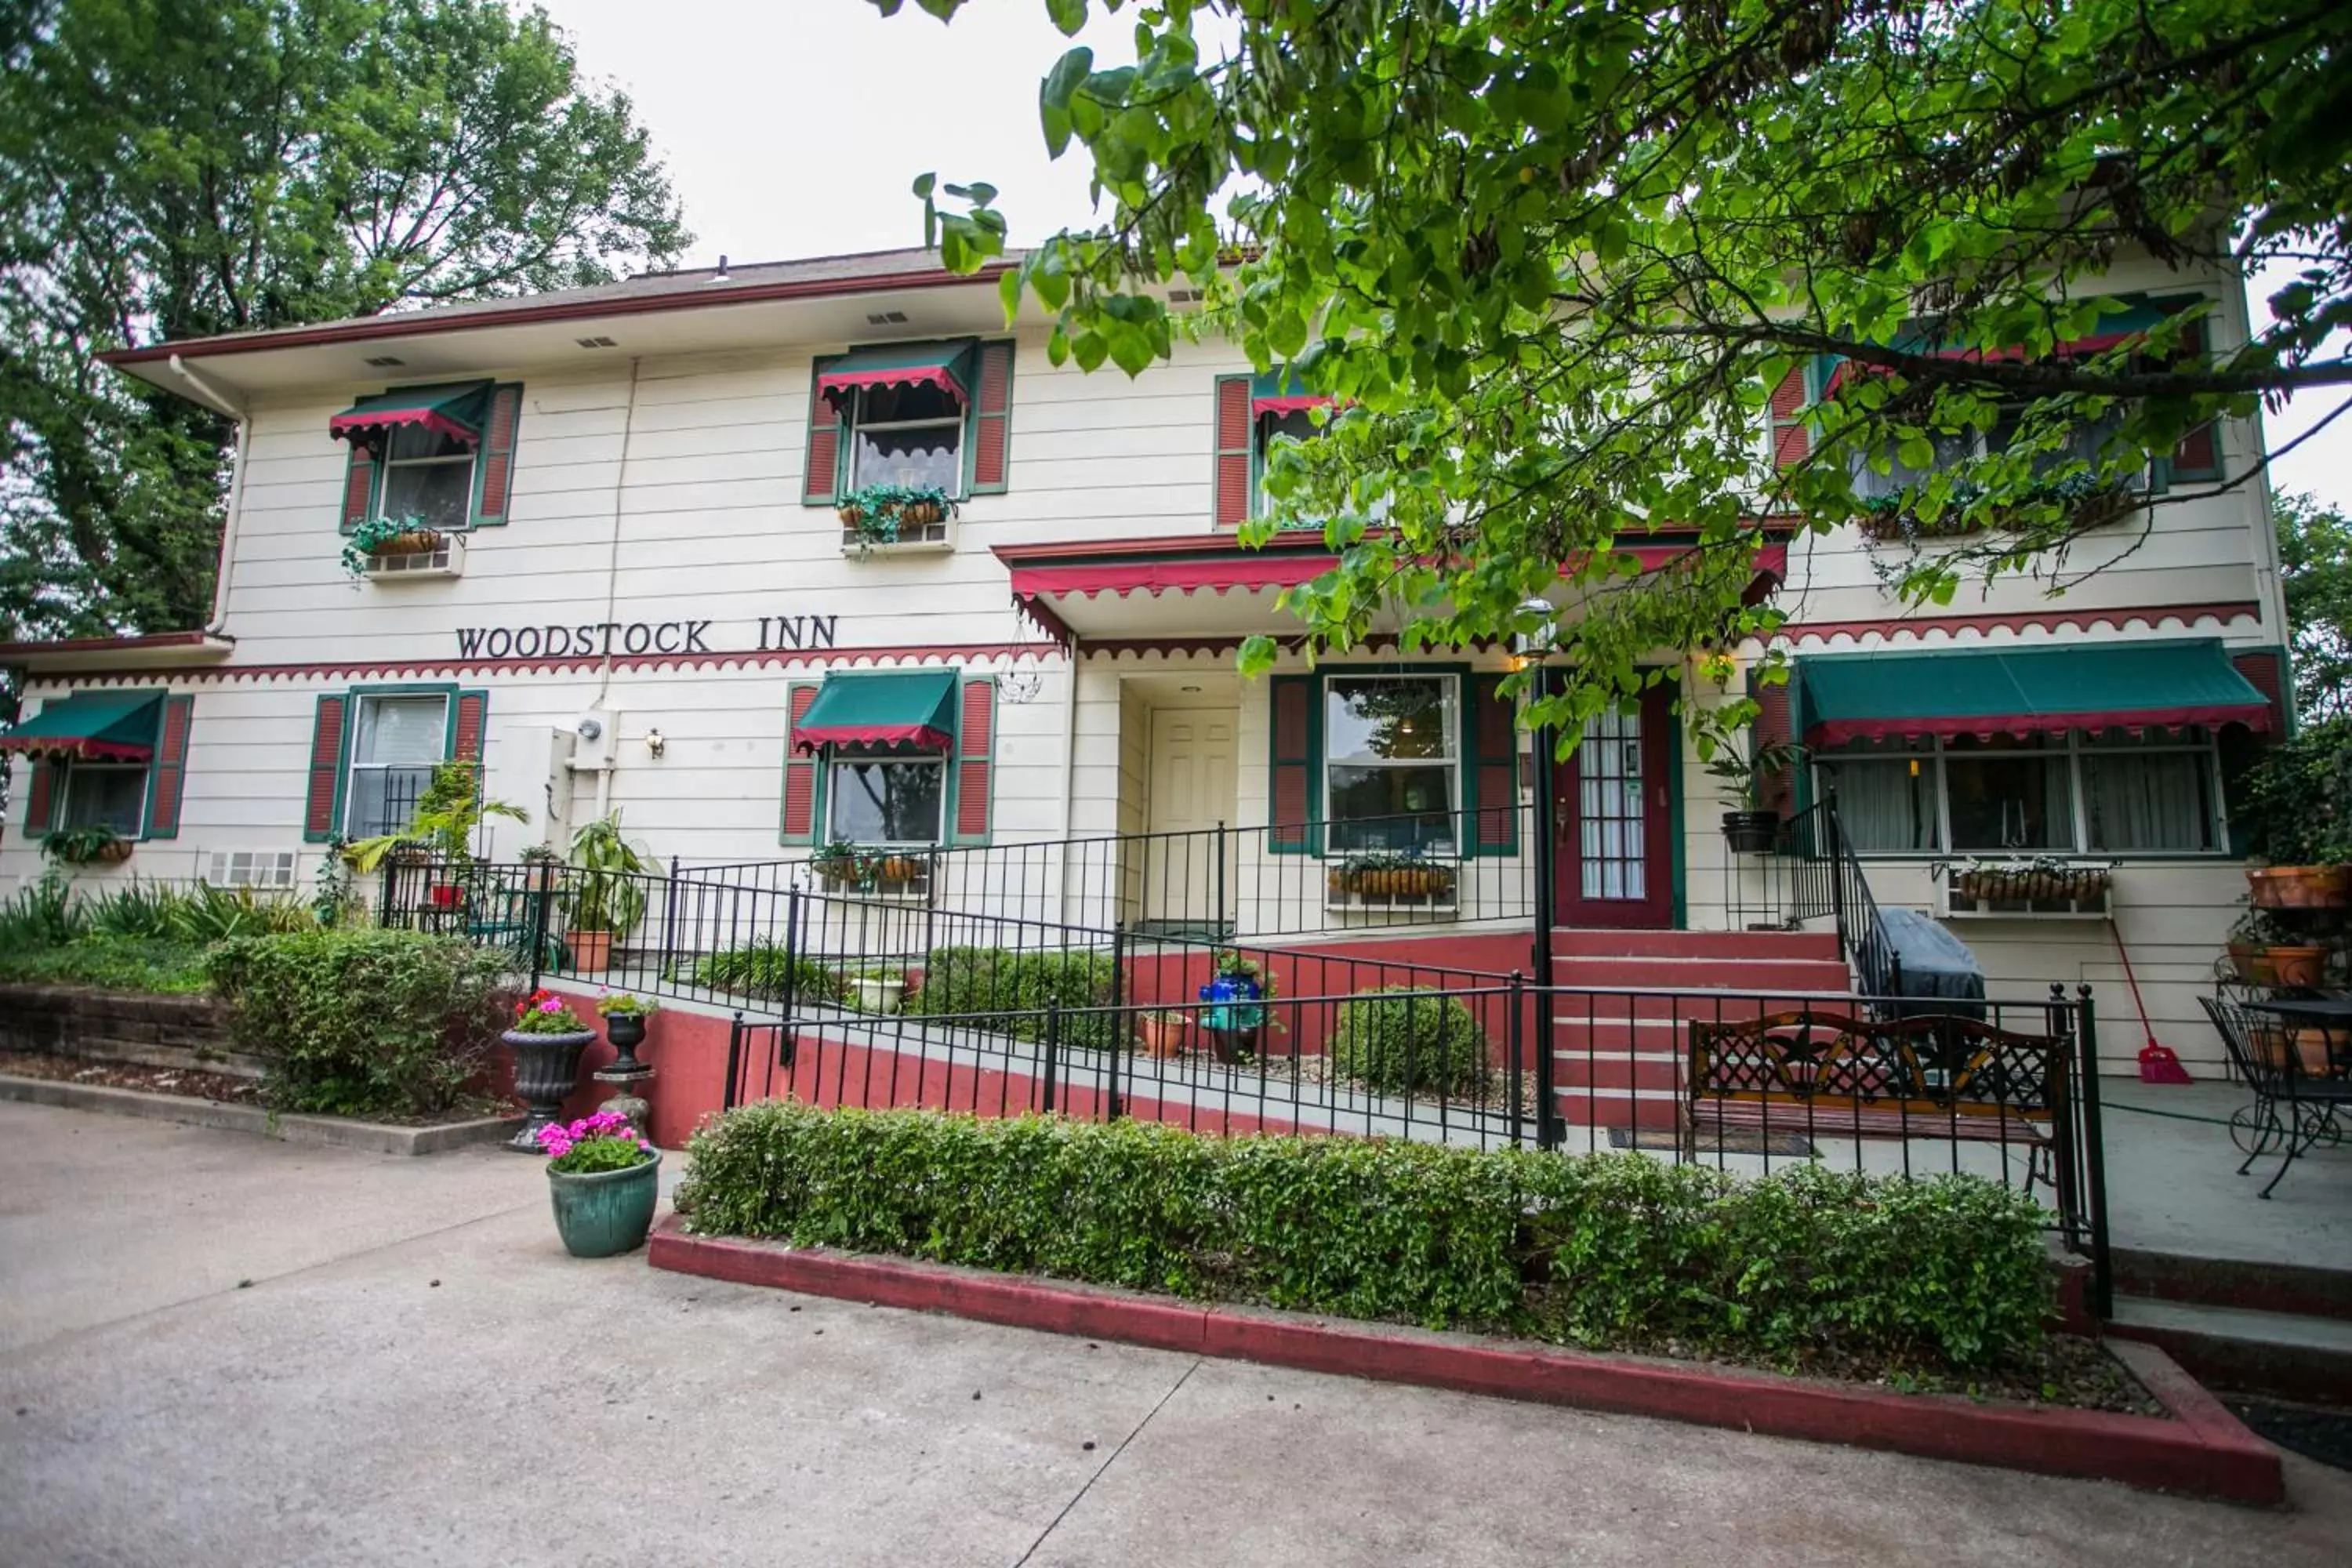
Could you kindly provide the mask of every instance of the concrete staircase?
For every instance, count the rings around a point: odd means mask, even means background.
[[[1554,999],[1554,1080],[1561,1116],[1568,1125],[1671,1130],[1677,1123],[1680,1076],[1690,1021],[1749,1017],[1797,1005],[1801,996],[1850,991],[1851,978],[1832,932],[1679,931],[1560,930],[1554,931],[1555,982],[1571,991]]]
[[[2217,1388],[2324,1405],[2352,1406],[2352,1269],[2189,1257],[2118,1247],[2114,1252],[2116,1289],[2111,1334],[2158,1343],[2200,1379]]]

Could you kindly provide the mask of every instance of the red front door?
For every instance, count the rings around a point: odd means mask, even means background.
[[[1666,929],[1672,924],[1673,905],[1668,748],[1675,735],[1671,688],[1656,687],[1645,691],[1638,715],[1611,714],[1591,721],[1577,752],[1559,771],[1556,923],[1569,927]]]

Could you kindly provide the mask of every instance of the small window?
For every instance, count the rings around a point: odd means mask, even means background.
[[[404,426],[392,432],[385,447],[379,516],[397,521],[415,520],[426,527],[461,531],[469,521],[474,487],[475,448],[442,432],[421,426]]]
[[[352,752],[345,832],[352,838],[373,837],[405,830],[413,819],[416,805],[429,784],[434,767],[446,759],[447,697],[435,694],[364,696],[359,698]]]
[[[1383,851],[1454,853],[1459,751],[1457,681],[1448,677],[1350,676],[1331,678],[1325,689],[1326,810],[1331,852]]]
[[[2200,730],[2176,732],[2110,731],[2084,739],[2080,755],[2085,824],[2091,850],[2118,853],[2152,852],[2212,853],[2221,849],[2215,754],[2209,736]]]
[[[1950,846],[1959,851],[2043,851],[2073,848],[2074,838],[2069,762],[2063,739],[2050,745],[2042,738],[1959,736],[1945,742],[1945,783],[1949,797]]]
[[[69,764],[58,826],[63,828],[103,827],[124,838],[136,838],[142,831],[149,773],[146,766],[76,763]]]
[[[931,846],[940,842],[946,772],[943,761],[933,757],[887,757],[848,755],[835,758],[829,764],[826,838],[864,846]]]
[[[960,498],[963,490],[962,439],[966,411],[950,393],[933,384],[858,387],[851,416],[851,489],[880,484],[935,488]]]

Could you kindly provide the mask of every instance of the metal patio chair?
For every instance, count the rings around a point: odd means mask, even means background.
[[[2258,1195],[2267,1200],[2295,1158],[2317,1143],[2341,1141],[2338,1109],[2352,1104],[2352,1080],[2310,1077],[2303,1069],[2284,1023],[2229,999],[2203,995],[2199,999],[2221,1037],[2232,1065],[2254,1092],[2254,1102],[2233,1112],[2229,1122],[2233,1143],[2247,1153],[2237,1173],[2243,1176],[2262,1154],[2284,1149],[2280,1165]]]

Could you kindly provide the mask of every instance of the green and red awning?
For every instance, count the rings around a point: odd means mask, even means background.
[[[2023,648],[1947,650],[1803,658],[1797,668],[1804,741],[1813,746],[1904,738],[2053,734],[2074,730],[2215,728],[2236,722],[2258,731],[2272,728],[2272,706],[2234,667],[2218,641],[2177,640]]]
[[[973,343],[959,342],[884,346],[858,350],[824,363],[816,377],[818,392],[837,408],[858,388],[930,386],[945,391],[961,405],[968,405]]]
[[[47,704],[38,713],[19,722],[0,738],[0,751],[45,758],[96,762],[147,763],[152,760],[164,703],[161,694],[80,693]]]
[[[1330,404],[1334,399],[1310,391],[1287,369],[1255,374],[1251,382],[1251,412],[1253,416],[1278,415]]]
[[[957,676],[954,670],[929,669],[837,674],[827,677],[802,718],[792,726],[793,749],[809,754],[827,746],[860,749],[908,748],[923,751],[950,752],[955,742]]]
[[[406,389],[363,397],[330,421],[330,435],[370,446],[379,445],[392,431],[404,427],[422,427],[469,446],[478,445],[490,402],[493,384],[483,381]]]

